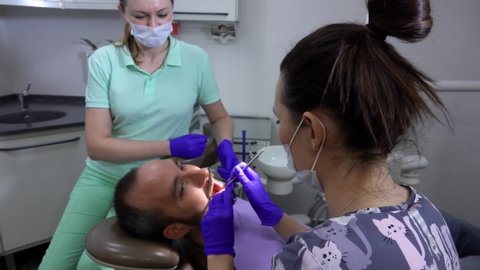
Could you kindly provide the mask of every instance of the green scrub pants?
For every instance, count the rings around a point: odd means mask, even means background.
[[[105,175],[86,167],[83,171],[78,180],[70,195],[70,199],[48,248],[39,267],[39,270],[76,270],[81,256],[84,251],[84,244],[86,235],[91,228],[100,221],[107,217],[111,208],[113,195],[118,178]],[[89,269],[103,269],[99,267]],[[85,257],[85,261],[90,259]]]

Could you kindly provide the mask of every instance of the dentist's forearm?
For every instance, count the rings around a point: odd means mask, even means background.
[[[227,114],[226,116],[216,120],[216,121],[212,123],[213,132],[215,140],[216,140],[217,144],[221,143],[224,139],[232,140],[234,130],[234,126],[233,121]]]
[[[208,270],[233,270],[234,268],[233,262],[233,258],[230,254],[227,254],[223,255],[211,255],[207,256],[207,258]]]
[[[290,216],[284,213],[282,217],[278,223],[273,227],[274,229],[281,238],[285,241],[287,241],[290,236],[296,233],[301,233],[306,231],[311,228],[299,222]]]
[[[208,118],[213,130],[213,134],[216,141],[217,145],[221,143],[225,139],[232,140],[234,129],[234,125],[233,121],[230,116],[225,109],[220,99],[219,101],[215,102],[211,104],[202,106]]]
[[[87,140],[87,149],[89,157],[95,160],[101,160],[116,163],[123,163],[151,159],[163,156],[170,156],[169,141],[137,141],[114,138],[105,138],[100,140]]]

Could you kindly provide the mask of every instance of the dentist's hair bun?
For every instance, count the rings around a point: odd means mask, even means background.
[[[368,23],[368,28],[381,38],[391,36],[406,42],[416,42],[422,40],[430,33],[433,23],[432,17],[430,15],[430,0],[367,0],[367,6],[369,14]]]

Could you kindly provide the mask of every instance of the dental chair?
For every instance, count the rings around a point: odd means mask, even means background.
[[[176,269],[181,259],[179,254],[172,244],[144,240],[133,237],[122,230],[118,224],[115,215],[102,221],[95,225],[89,232],[86,237],[85,244],[85,248],[88,256],[98,264],[118,270],[165,270]],[[183,163],[191,164],[200,167],[205,167],[210,166],[217,162],[216,148],[216,144],[214,140],[210,139],[206,147],[204,154],[199,158],[183,161]],[[209,124],[203,126],[203,133],[210,137]]]
[[[97,224],[87,235],[85,245],[86,250],[89,257],[98,264],[118,270],[165,270],[176,269],[180,259],[178,252],[170,244],[143,240],[132,237],[122,230],[119,226],[115,217],[110,217]]]

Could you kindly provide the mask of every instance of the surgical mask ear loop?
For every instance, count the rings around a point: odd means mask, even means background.
[[[314,115],[318,122],[322,127],[323,131],[323,135],[322,144],[321,142],[320,148],[317,154],[311,169],[312,172],[319,158],[321,152],[322,152],[326,137],[326,129],[323,123],[318,117]]]
[[[326,139],[326,129],[323,123],[319,118],[314,115],[322,127],[324,136],[320,147],[310,170],[304,170],[298,171],[295,169],[290,147],[293,141],[293,139],[296,135],[298,130],[298,126],[288,145],[284,145],[285,149],[287,153],[287,168],[294,173],[295,177],[301,182],[305,184],[310,187],[316,189],[323,194],[323,189],[318,178],[317,173],[314,169],[318,161],[321,152],[325,143]],[[304,118],[303,118],[299,125],[300,127]]]
[[[295,131],[294,132],[293,136],[292,136],[288,145],[290,148],[292,144],[294,139],[296,136],[304,120],[304,118],[303,116]]]
[[[316,119],[321,126],[323,130],[324,135],[322,141],[320,148],[317,154],[311,169],[312,172],[319,158],[321,152],[322,152],[326,137],[326,129],[322,121],[315,115],[314,115]],[[303,116],[295,131],[290,141],[288,145],[290,149],[292,144],[305,118]]]

